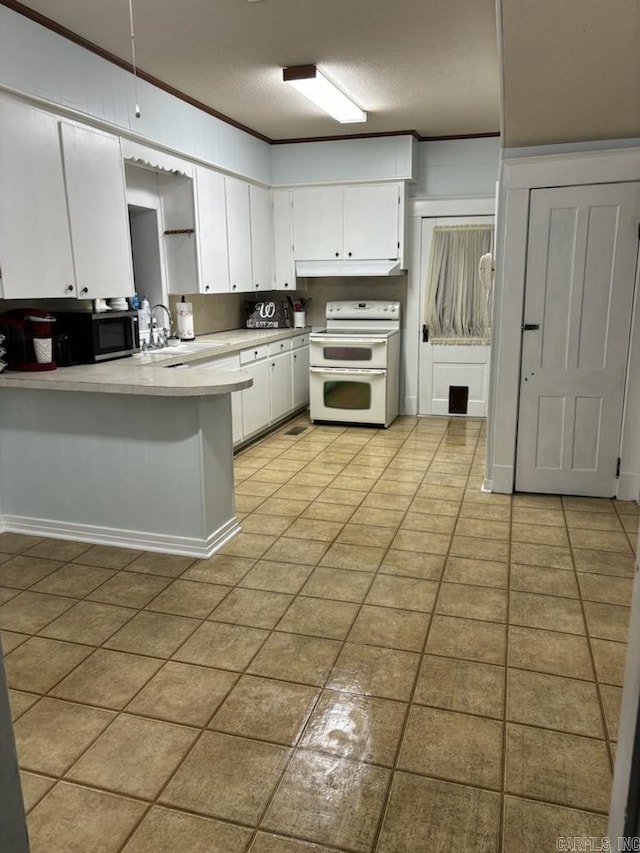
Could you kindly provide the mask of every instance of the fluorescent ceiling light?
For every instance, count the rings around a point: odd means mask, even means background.
[[[352,123],[365,122],[368,114],[358,106],[346,95],[324,74],[314,65],[304,65],[302,66],[294,66],[283,69],[283,80],[294,87],[315,104],[341,123]]]

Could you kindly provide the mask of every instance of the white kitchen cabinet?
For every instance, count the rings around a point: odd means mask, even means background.
[[[132,295],[134,291],[128,216],[123,161],[119,139],[113,135],[61,121],[60,129],[71,237],[75,270],[76,294],[79,298],[116,297]]]
[[[249,185],[243,181],[227,176],[225,180],[225,189],[227,216],[230,291],[235,292],[248,292],[254,290],[252,274],[251,225]]]
[[[273,247],[274,243],[273,220],[273,207],[270,189],[252,185],[249,187],[250,199],[251,241],[253,289],[265,291],[272,290],[274,285],[273,268]]]
[[[243,437],[246,438],[268,426],[270,419],[270,367],[268,359],[264,359],[243,365],[241,369],[253,377],[253,385],[249,388],[242,390],[242,409]]]
[[[309,352],[308,335],[293,339],[292,362],[292,408],[297,409],[309,403]],[[297,346],[295,342],[301,339],[307,342]]]
[[[226,293],[230,291],[229,267],[229,253],[227,239],[227,218],[225,188],[225,179],[222,174],[211,169],[196,166],[197,220],[197,234],[199,250],[199,293]]]
[[[192,293],[199,291],[198,264],[198,242],[196,234],[194,183],[192,177],[171,173],[158,173],[158,182],[161,201],[164,227],[164,246],[166,262],[168,293]]]
[[[296,290],[296,279],[293,246],[291,190],[287,189],[272,189],[274,226],[274,281],[275,289],[284,290]]]
[[[369,260],[401,258],[403,216],[401,212],[403,198],[400,183],[312,188],[296,188],[292,190],[293,252],[295,260]]]
[[[0,263],[3,296],[8,299],[75,296],[75,279],[57,118],[49,114],[6,99],[0,99],[0,124],[2,131],[0,151]]]
[[[270,390],[270,418],[272,423],[278,421],[291,411],[293,406],[292,367],[291,338],[286,338],[269,344]]]

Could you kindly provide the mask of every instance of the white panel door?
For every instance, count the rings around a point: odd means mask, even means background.
[[[640,219],[640,182],[533,190],[531,194],[517,447],[516,490],[525,491],[612,497],[616,492],[616,463],[618,457],[638,244],[638,223]]]
[[[198,236],[200,268],[200,276],[199,280],[201,293],[226,293],[230,291],[229,272],[229,260],[227,240],[227,220],[224,176],[214,170],[196,166],[197,211],[198,223]]]
[[[252,274],[251,231],[249,190],[249,184],[230,177],[225,177],[225,185],[227,214],[230,289],[234,292],[247,292],[253,290]]]
[[[395,184],[344,187],[344,242],[343,257],[355,259],[395,259],[399,257],[400,249],[399,233],[400,201],[399,185]]]
[[[343,249],[343,215],[342,208],[343,192],[342,187],[297,188],[292,191],[293,213],[294,255],[295,260],[323,260],[341,258]]]

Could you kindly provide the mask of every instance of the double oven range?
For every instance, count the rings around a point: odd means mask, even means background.
[[[400,324],[400,303],[393,301],[331,301],[326,304],[326,328],[310,334],[310,417],[312,421],[355,423],[388,427],[397,416],[399,404]]]

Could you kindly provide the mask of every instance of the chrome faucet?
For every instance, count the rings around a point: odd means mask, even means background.
[[[168,345],[168,339],[172,336],[173,322],[169,309],[163,303],[158,303],[151,308],[150,317],[150,347],[155,348],[162,348]],[[154,338],[154,310],[161,307],[166,313],[168,320],[168,327],[162,327],[159,331],[159,338]]]

